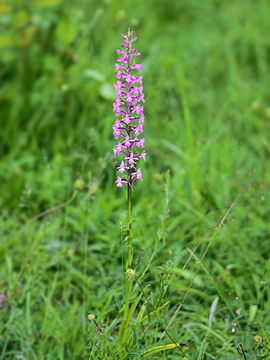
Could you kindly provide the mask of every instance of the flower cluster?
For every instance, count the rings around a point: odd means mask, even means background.
[[[114,157],[121,154],[124,156],[118,169],[121,174],[117,179],[116,184],[118,187],[122,187],[123,183],[127,183],[132,188],[133,184],[136,179],[143,181],[142,176],[141,169],[136,167],[138,161],[141,157],[145,161],[146,154],[144,150],[144,138],[138,138],[143,132],[144,116],[142,103],[145,103],[142,83],[142,75],[139,75],[142,69],[140,64],[135,63],[135,59],[141,55],[131,46],[138,38],[133,36],[133,30],[126,35],[121,34],[123,39],[122,50],[115,50],[120,57],[115,65],[117,82],[114,86],[117,96],[116,101],[113,105],[116,118],[115,123],[113,126],[113,131],[115,138],[118,142],[113,149],[114,153]]]

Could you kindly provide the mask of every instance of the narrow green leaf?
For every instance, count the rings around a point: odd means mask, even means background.
[[[257,311],[257,305],[251,305],[249,308],[249,322],[252,322],[254,319],[256,315]]]
[[[150,356],[158,352],[169,350],[176,348],[177,347],[181,345],[179,344],[166,344],[168,345],[163,345],[155,347],[146,351],[142,354],[142,358],[145,358]]]

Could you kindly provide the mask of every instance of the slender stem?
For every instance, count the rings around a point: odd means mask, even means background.
[[[119,342],[118,345],[118,350],[119,356],[121,360],[123,359],[125,355],[124,345],[126,339],[125,339],[129,324],[128,320],[130,308],[130,299],[132,291],[132,281],[128,277],[126,273],[125,292],[125,300],[123,316],[122,322],[120,326],[118,337]],[[131,223],[131,187],[127,183],[127,192],[128,214],[128,231],[127,235],[128,241],[128,259],[126,265],[126,270],[131,269],[132,257],[132,247],[131,240],[132,242]]]
[[[0,245],[0,248],[8,241],[13,237],[17,235],[22,232],[22,231],[33,223],[40,218],[45,216],[55,211],[67,206],[74,200],[78,193],[77,189],[73,194],[70,199],[65,202],[64,202],[46,210],[42,212],[35,216],[27,222],[24,225],[7,236],[7,238],[2,241]]]
[[[132,237],[131,228],[131,188],[128,184],[127,186],[128,202],[128,259],[127,268],[129,268],[131,267],[132,257],[132,246],[131,241]]]

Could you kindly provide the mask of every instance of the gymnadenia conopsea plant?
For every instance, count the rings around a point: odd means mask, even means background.
[[[131,342],[132,332],[134,335],[136,326],[131,320],[135,310],[142,296],[146,299],[147,307],[155,318],[161,328],[167,335],[173,344],[162,345],[148,350],[142,354],[142,357],[150,356],[153,353],[163,351],[177,347],[180,349],[183,344],[178,344],[171,336],[167,330],[161,323],[155,310],[148,300],[143,288],[138,280],[132,265],[132,259],[133,255],[132,246],[131,217],[131,198],[136,180],[143,181],[141,168],[139,163],[146,160],[146,153],[144,149],[144,143],[143,130],[144,120],[143,107],[144,101],[142,67],[137,61],[141,54],[133,46],[137,39],[129,29],[127,35],[121,34],[123,41],[120,49],[115,50],[119,56],[115,64],[116,78],[116,82],[114,85],[116,95],[116,99],[113,106],[116,118],[113,128],[113,133],[116,140],[116,144],[113,149],[114,157],[119,156],[120,159],[117,168],[117,173],[116,187],[127,189],[127,211],[128,209],[127,234],[128,254],[126,264],[125,297],[123,309],[123,315],[118,334],[118,358],[122,360],[127,358]],[[132,284],[134,279],[136,283],[137,289],[140,288],[140,293],[131,304]],[[140,316],[143,318],[144,306]]]
[[[121,34],[123,41],[120,49],[115,50],[119,56],[115,65],[116,77],[116,82],[114,85],[116,96],[116,100],[113,106],[116,118],[113,128],[113,133],[117,143],[114,147],[114,157],[120,156],[121,162],[117,169],[119,173],[115,184],[119,187],[127,186],[128,230],[127,236],[128,242],[128,257],[126,267],[126,275],[125,304],[123,318],[119,332],[119,352],[120,358],[123,353],[123,342],[128,328],[130,309],[130,298],[132,287],[131,279],[135,272],[131,269],[132,264],[131,223],[131,195],[134,183],[137,179],[143,182],[141,168],[137,166],[141,157],[145,162],[144,139],[142,136],[143,130],[144,118],[143,109],[144,97],[142,81],[143,77],[141,74],[142,66],[136,62],[137,58],[141,55],[133,46],[138,38],[133,36],[133,31],[128,30],[127,35]]]
[[[116,82],[114,86],[116,94],[116,100],[113,106],[116,118],[113,128],[113,132],[117,143],[114,147],[114,156],[121,156],[121,163],[117,169],[121,175],[117,177],[116,184],[119,188],[126,184],[127,188],[128,208],[128,257],[127,268],[130,268],[132,259],[131,234],[131,192],[133,189],[133,185],[136,180],[143,181],[141,169],[138,165],[138,161],[142,158],[145,161],[146,154],[144,150],[144,138],[141,136],[143,132],[144,117],[143,110],[144,97],[141,72],[143,67],[135,61],[141,54],[137,52],[136,48],[133,48],[133,44],[138,38],[133,36],[133,31],[128,31],[127,35],[121,34],[123,41],[121,48],[116,50],[117,54],[120,56],[115,65],[116,77]]]

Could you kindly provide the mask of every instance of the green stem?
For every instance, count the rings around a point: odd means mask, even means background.
[[[128,257],[127,268],[131,268],[132,256],[132,246],[131,241],[132,237],[131,228],[131,188],[128,184],[127,186],[128,200]]]
[[[118,339],[119,342],[118,347],[118,353],[121,360],[125,357],[125,352],[124,347],[126,335],[128,328],[129,322],[128,320],[130,308],[130,300],[132,289],[132,281],[126,275],[125,292],[125,301],[123,315],[123,319],[119,330]],[[128,244],[128,259],[126,265],[126,270],[131,268],[132,260],[132,243],[131,220],[131,187],[127,184],[127,192],[128,214],[128,230],[127,234]]]

